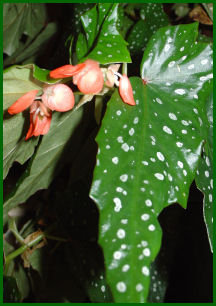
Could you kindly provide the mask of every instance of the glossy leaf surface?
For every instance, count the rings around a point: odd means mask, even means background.
[[[127,39],[129,45],[129,49],[132,54],[142,53],[144,50],[149,40],[154,33],[160,28],[165,26],[169,24],[169,20],[163,9],[163,5],[160,3],[145,3],[141,4],[129,4],[132,5],[138,6],[141,20],[137,21],[131,30]]]
[[[205,121],[205,114],[201,110],[212,87],[212,51],[210,47],[204,44],[194,44],[197,33],[197,24],[160,29],[151,39],[146,49],[141,66],[142,78],[146,80],[148,84],[143,84],[142,80],[137,78],[131,78],[135,98],[136,106],[132,107],[124,104],[116,91],[109,102],[99,134],[96,138],[99,148],[91,193],[92,198],[96,201],[100,210],[100,243],[104,250],[107,272],[107,279],[113,293],[115,302],[146,302],[148,294],[150,278],[150,265],[159,251],[161,242],[161,231],[157,217],[164,207],[176,202],[186,208],[190,184],[194,179],[204,140],[199,130],[208,128],[200,123]],[[186,48],[187,56],[179,48]],[[198,80],[199,86],[195,85],[194,79]],[[194,36],[187,35],[193,31]]]
[[[78,38],[78,43],[76,47],[77,56],[79,60],[83,60],[89,58],[97,61],[103,64],[113,63],[118,62],[131,62],[131,58],[126,46],[127,44],[126,42],[119,33],[117,29],[118,13],[118,4],[103,3],[105,4],[99,4],[88,11],[81,17],[81,19],[85,34],[85,39],[81,37],[82,33]],[[87,53],[83,59],[83,49],[83,44],[86,45]]]

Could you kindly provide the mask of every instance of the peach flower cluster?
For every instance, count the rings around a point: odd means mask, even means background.
[[[30,126],[26,136],[26,140],[33,136],[45,135],[49,130],[53,111],[63,112],[71,110],[74,106],[75,102],[73,91],[70,87],[64,84],[57,84],[44,87],[42,95],[38,95],[39,90],[33,90],[26,93],[11,105],[8,110],[11,115],[19,113],[30,107]],[[128,78],[125,74],[121,75],[118,71],[120,65],[118,64],[109,66],[108,69],[101,69],[98,62],[89,59],[82,63],[74,66],[72,65],[65,65],[50,72],[50,77],[55,79],[73,77],[73,84],[77,86],[81,93],[94,95],[100,93],[104,86],[113,87],[115,83],[119,88],[119,93],[123,101],[124,102],[130,105],[135,105],[135,100],[134,102],[132,87]]]

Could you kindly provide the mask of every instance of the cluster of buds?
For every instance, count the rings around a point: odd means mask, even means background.
[[[30,107],[30,126],[26,136],[26,140],[33,136],[45,135],[49,131],[52,115],[52,111],[56,111],[63,112],[71,110],[74,106],[74,95],[71,88],[64,84],[56,84],[54,85],[50,85],[43,88],[43,92],[40,96],[38,95],[39,91],[35,90],[30,91],[21,97],[9,107],[8,111],[11,115],[19,113]],[[135,105],[135,100],[134,102],[132,87],[128,78],[125,74],[121,75],[118,71],[120,65],[118,64],[111,65],[107,68],[100,68],[98,62],[89,59],[82,63],[74,66],[72,65],[65,65],[50,72],[50,77],[57,79],[73,77],[73,84],[77,86],[80,92],[87,95],[93,95],[101,93],[105,85],[108,89],[114,86],[114,84],[119,87],[119,93],[123,101],[124,102],[130,105]]]

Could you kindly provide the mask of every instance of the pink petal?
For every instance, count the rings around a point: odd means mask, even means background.
[[[73,77],[73,82],[76,86],[78,83],[78,82],[80,83],[81,78],[87,74],[88,72],[92,71],[96,71],[97,74],[99,72],[101,75],[102,71],[100,70],[99,63],[93,60],[89,59],[84,62],[85,66],[85,68],[83,69]],[[86,93],[80,89],[80,88],[78,89],[84,93]],[[88,90],[87,94],[90,93]],[[80,87],[82,88],[82,84]],[[89,88],[91,86],[90,84]]]
[[[75,83],[77,82],[78,89],[83,93],[86,94],[95,94],[99,93],[102,89],[104,84],[104,79],[103,74],[100,68],[98,63],[92,60],[88,60],[85,62],[86,66],[85,69],[80,73],[78,74],[77,79]]]
[[[105,86],[112,87],[114,86],[114,82],[115,78],[113,71],[109,70],[106,72],[107,79],[105,83],[107,85]]]
[[[119,82],[119,92],[121,97],[124,102],[130,105],[136,105],[135,101],[134,100],[132,87],[130,82],[127,76],[125,75],[123,75]]]
[[[8,108],[8,113],[12,115],[15,114],[19,113],[23,111],[30,106],[33,102],[39,90],[33,90],[26,93],[26,94],[22,96]]]
[[[52,115],[50,117],[46,117],[47,119],[45,123],[41,134],[43,135],[47,134],[50,128],[51,123]]]
[[[37,114],[33,123],[33,120],[34,114],[30,114],[30,125],[29,129],[25,138],[25,140],[28,140],[30,137],[35,136],[43,135],[47,134],[50,128],[50,126],[52,117],[51,113],[49,117],[43,116],[42,118],[38,115]]]
[[[71,88],[64,84],[55,84],[57,85],[53,85],[45,87],[43,91],[42,100],[44,105],[53,111],[56,110],[54,111],[64,112],[70,110],[74,107],[75,102],[74,95],[71,89]]]
[[[30,118],[30,126],[25,138],[25,140],[27,140],[31,137],[33,136],[34,127],[33,122],[32,123]],[[30,117],[31,119],[31,114]]]
[[[85,66],[84,62],[75,66],[71,65],[65,65],[56,69],[52,70],[50,73],[50,77],[53,78],[64,78],[72,76],[77,73],[81,71]]]
[[[43,135],[47,133],[48,133],[50,127],[51,121],[51,116],[49,117],[43,116],[41,119],[37,114],[35,121],[33,135],[36,136]]]

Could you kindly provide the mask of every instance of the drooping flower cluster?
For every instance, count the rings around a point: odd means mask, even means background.
[[[49,131],[52,115],[52,111],[56,111],[63,112],[71,110],[74,106],[75,101],[73,92],[72,92],[71,88],[64,84],[56,84],[54,85],[50,85],[43,88],[43,92],[40,96],[38,95],[39,91],[35,90],[30,91],[25,94],[16,101],[9,107],[8,111],[11,115],[19,113],[30,107],[30,126],[26,136],[26,140],[33,136],[45,135]],[[135,105],[135,100],[134,102],[132,87],[128,78],[125,74],[121,75],[118,71],[120,64],[115,64],[111,65],[107,68],[100,68],[99,63],[93,60],[89,59],[82,63],[74,66],[72,65],[66,65],[58,68],[50,72],[50,77],[55,79],[73,77],[73,82],[83,94],[90,95],[94,95],[100,93],[104,87],[104,85],[109,88],[113,87],[115,85],[119,86],[119,94],[124,102],[130,105]]]
[[[25,139],[26,140],[33,136],[45,135],[49,130],[51,122],[52,115],[52,111],[57,110],[55,111],[63,112],[67,111],[73,108],[74,104],[74,96],[72,91],[67,85],[61,84],[54,85],[48,86],[43,89],[43,93],[41,96],[37,96],[39,90],[33,90],[28,92],[22,96],[15,102],[10,106],[8,110],[9,114],[13,115],[21,112],[30,107],[30,126]]]
[[[73,77],[73,82],[83,94],[97,94],[102,91],[104,84],[104,80],[107,87],[113,87],[115,83],[119,88],[119,92],[121,97],[124,102],[131,105],[135,105],[135,100],[134,102],[132,87],[128,78],[125,74],[123,76],[117,72],[120,66],[119,64],[109,66],[108,69],[104,69],[105,71],[105,76],[97,61],[89,59],[83,63],[75,66],[71,65],[66,65],[58,68],[50,72],[50,78],[60,78]],[[120,79],[120,81],[117,80],[118,76]]]

